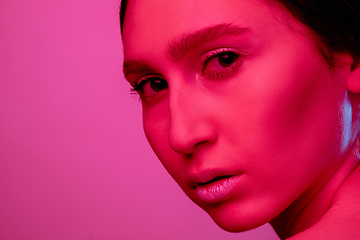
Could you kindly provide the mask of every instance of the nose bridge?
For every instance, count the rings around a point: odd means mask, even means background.
[[[206,121],[206,102],[204,102],[195,87],[188,83],[184,82],[170,88],[169,97],[169,111],[170,115],[169,138],[170,147],[178,153],[189,154],[193,152],[196,146],[202,143],[214,141],[215,136],[212,127],[208,121]]]

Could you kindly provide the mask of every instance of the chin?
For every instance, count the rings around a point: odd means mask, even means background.
[[[262,225],[266,223],[267,222],[265,222],[254,224],[250,222],[244,223],[237,222],[236,220],[222,219],[219,220],[219,219],[212,218],[217,225],[224,230],[228,232],[232,232],[236,233],[237,232],[241,232],[251,230],[261,226]]]
[[[255,213],[252,214],[248,212],[235,211],[231,209],[223,209],[220,205],[216,208],[208,209],[206,211],[217,225],[224,230],[230,232],[241,232],[250,230],[261,226],[268,222],[268,220],[263,214]]]

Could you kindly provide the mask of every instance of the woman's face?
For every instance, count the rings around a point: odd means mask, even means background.
[[[124,53],[124,72],[129,82],[139,91],[142,100],[144,129],[151,146],[167,170],[191,199],[209,213],[218,225],[229,231],[240,231],[256,227],[274,218],[298,198],[307,199],[317,190],[337,167],[349,142],[351,118],[344,118],[345,112],[351,111],[346,96],[346,87],[341,70],[332,73],[319,53],[309,31],[292,17],[275,6],[271,7],[257,0],[171,0],[131,0],[127,8],[123,35]]]

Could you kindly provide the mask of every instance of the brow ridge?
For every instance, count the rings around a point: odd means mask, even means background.
[[[169,44],[167,48],[170,59],[174,61],[178,61],[184,57],[189,51],[193,50],[207,42],[214,41],[225,36],[234,36],[242,34],[249,29],[238,26],[231,23],[224,23],[216,25],[200,29],[193,32],[184,34],[179,38],[175,39]]]
[[[136,73],[141,72],[152,70],[152,69],[150,66],[146,61],[134,59],[130,59],[123,62],[123,72],[126,79],[126,76],[132,73]]]
[[[168,54],[171,60],[176,62],[183,58],[188,52],[195,49],[203,44],[207,42],[214,41],[221,38],[225,36],[235,36],[240,35],[249,30],[248,28],[244,28],[237,25],[233,25],[232,23],[222,23],[217,25],[207,27],[197,30],[193,32],[183,34],[178,38],[174,39],[167,47]],[[136,73],[148,71],[154,71],[150,64],[143,60],[135,59],[130,59],[123,62],[123,72],[125,77],[132,73]]]

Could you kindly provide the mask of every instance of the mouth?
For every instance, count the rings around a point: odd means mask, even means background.
[[[201,201],[207,204],[212,204],[220,202],[228,198],[231,194],[240,181],[242,174],[228,175],[218,175],[214,177],[214,175],[210,173],[203,173],[200,178],[193,178],[193,181],[191,181],[190,187],[194,189],[197,196]]]
[[[223,176],[219,176],[215,177],[209,181],[203,183],[199,182],[198,185],[199,186],[206,186],[204,185],[210,184],[219,180],[226,179],[232,177],[232,175],[225,175]]]

